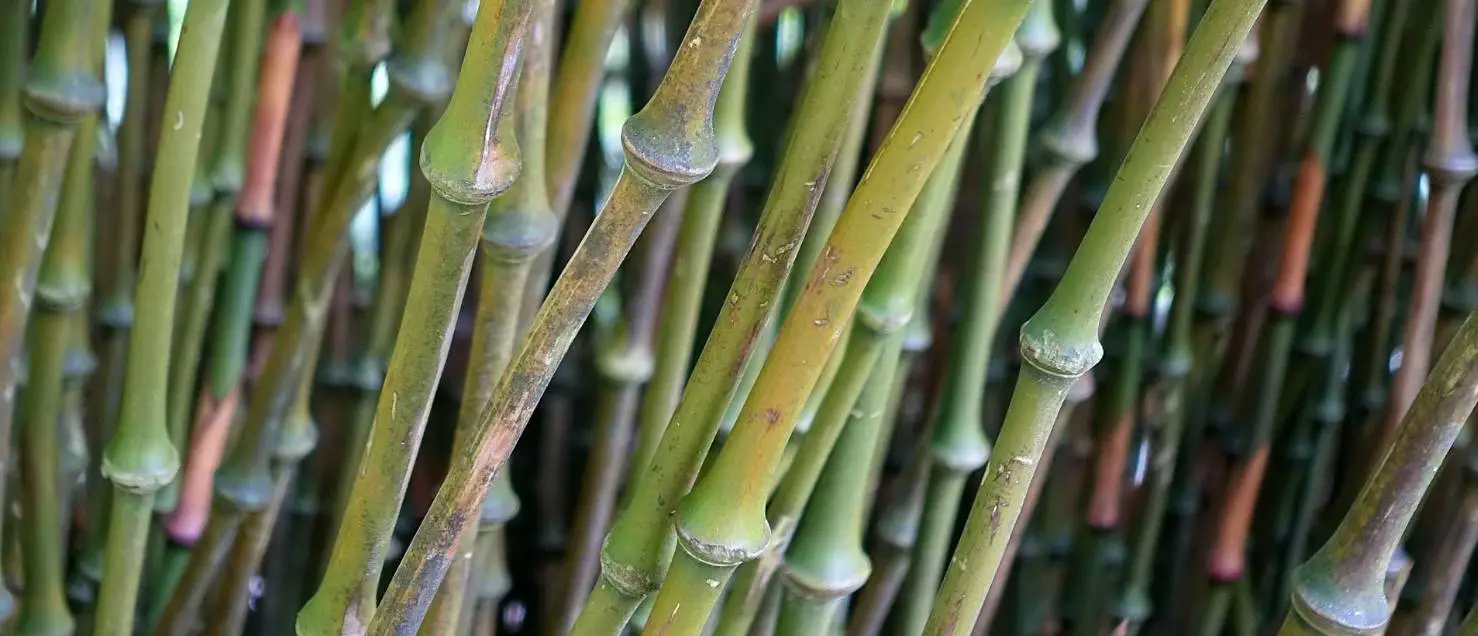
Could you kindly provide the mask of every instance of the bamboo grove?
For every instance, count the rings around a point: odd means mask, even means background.
[[[1478,0],[0,0],[0,635],[605,636],[1180,634],[1478,636],[1478,198],[1473,59]]]

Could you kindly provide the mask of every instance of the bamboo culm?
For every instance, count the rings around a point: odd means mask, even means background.
[[[711,117],[721,84],[712,80],[726,75],[743,26],[754,4],[729,0],[710,0],[701,6],[666,76],[647,106],[629,119],[622,131],[626,163],[603,208],[528,328],[524,341],[489,400],[484,405],[470,451],[454,455],[447,477],[390,584],[381,604],[387,608],[368,628],[371,634],[409,634],[418,628],[428,602],[417,590],[439,585],[472,519],[465,513],[481,505],[494,475],[501,469],[575,335],[650,216],[673,190],[700,180],[713,170],[719,155]]]
[[[924,632],[928,634],[963,633],[972,629],[1002,556],[1059,409],[1071,384],[1095,365],[1102,354],[1097,333],[1108,294],[1142,224],[1165,185],[1243,40],[1264,6],[1261,0],[1213,0],[1188,44],[1165,89],[1125,159],[1079,249],[1050,299],[1021,329],[1021,350],[1024,363],[1017,387],[983,479]]]

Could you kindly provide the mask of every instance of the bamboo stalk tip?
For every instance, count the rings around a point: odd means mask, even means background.
[[[1033,2],[1032,6],[1018,29],[1015,40],[1023,55],[1029,58],[1038,59],[1044,58],[1060,46],[1062,35],[1053,15],[1053,7],[1051,2]]]
[[[240,510],[260,510],[268,504],[272,496],[273,482],[271,475],[265,467],[241,469],[226,463],[218,472],[214,481],[215,490],[218,496],[226,500]]]
[[[511,193],[495,201],[490,209],[483,227],[483,239],[488,256],[509,264],[520,264],[528,261],[551,245],[556,238],[559,228],[558,220],[546,207],[534,208],[519,204],[518,198]],[[521,181],[511,186],[515,190],[527,185]]]
[[[1098,146],[1091,123],[1085,128],[1081,126],[1070,126],[1065,120],[1055,119],[1042,132],[1039,142],[1044,149],[1072,166],[1086,165],[1095,159],[1098,153]]]
[[[1325,634],[1344,636],[1365,636],[1383,633],[1390,616],[1382,580],[1378,577],[1373,580],[1337,580],[1332,574],[1332,569],[1322,560],[1322,554],[1317,554],[1306,563],[1295,570],[1290,615]]]
[[[1449,184],[1461,186],[1478,174],[1478,157],[1466,142],[1466,130],[1462,130],[1463,143],[1453,144],[1433,144],[1422,157],[1422,166],[1434,184]],[[1442,148],[1443,145],[1455,146],[1448,148]]]
[[[318,431],[313,419],[302,412],[289,417],[282,432],[278,437],[274,453],[275,457],[280,461],[290,464],[295,464],[307,456],[316,446],[318,439]]]
[[[866,554],[859,549],[849,549],[855,542],[837,541],[838,545],[834,549],[812,550],[788,550],[783,571],[783,580],[788,591],[798,596],[815,601],[826,601],[845,597],[857,591],[866,583],[872,572],[871,563]],[[813,554],[817,558],[806,558]]]
[[[991,70],[987,86],[993,86],[1015,74],[1022,66],[1024,59],[1024,52],[1016,40],[1010,40],[1006,44]]]

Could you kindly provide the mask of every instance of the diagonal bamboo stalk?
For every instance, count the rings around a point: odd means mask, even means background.
[[[1233,58],[1262,9],[1262,0],[1214,0],[1186,46],[1185,52],[1125,160],[1083,242],[1054,293],[1040,311],[1022,327],[1021,350],[1025,364],[991,458],[924,633],[963,633],[973,627],[1000,561],[1067,389],[1103,355],[1097,340],[1103,309],[1115,279],[1147,214],[1164,187]]]
[[[1291,609],[1279,635],[1382,634],[1390,616],[1385,583],[1386,571],[1418,504],[1478,400],[1478,322],[1471,313],[1435,366],[1407,412],[1395,440],[1324,547],[1295,571]],[[1456,10],[1468,3],[1467,11],[1452,12],[1444,38],[1472,32],[1472,5],[1464,0],[1447,3]]]
[[[865,283],[877,266],[883,251],[959,129],[976,109],[987,85],[989,71],[1008,44],[1029,3],[962,3],[959,16],[897,123],[850,200],[777,339],[744,406],[735,429],[709,471],[678,506],[677,528],[679,551],[655,601],[647,633],[691,633],[708,618],[723,584],[738,565],[759,556],[770,537],[764,514],[764,504],[788,438],[821,368],[801,362],[829,356],[852,314]]]
[[[572,340],[647,220],[673,190],[698,181],[711,172],[719,156],[711,118],[723,75],[727,73],[742,27],[753,8],[752,1],[712,0],[701,6],[667,75],[648,104],[628,121],[622,133],[627,162],[604,207],[530,325],[523,344],[482,411],[471,452],[455,455],[447,478],[393,579],[382,603],[391,610],[379,616],[369,631],[376,634],[401,633],[416,629],[426,609],[426,599],[418,597],[417,588],[439,585],[471,519],[466,512],[480,505],[494,476],[503,466]]]
[[[360,629],[374,618],[374,600],[385,555],[451,341],[451,334],[484,222],[486,205],[505,192],[519,175],[520,157],[512,126],[512,104],[532,1],[513,0],[480,6],[457,82],[443,117],[429,131],[421,149],[421,168],[433,192],[399,330],[408,337],[397,339],[381,390],[375,418],[360,461],[361,467],[351,487],[344,523],[339,529],[323,582],[298,616],[298,633],[327,634]],[[481,144],[461,144],[462,139],[481,137]]]
[[[716,324],[730,326],[711,333],[657,448],[652,464],[636,477],[630,502],[614,524],[603,551],[602,577],[574,630],[582,634],[603,633],[627,622],[639,603],[658,588],[673,549],[670,515],[698,472],[745,365],[779,295],[836,152],[846,122],[833,117],[838,108],[849,109],[866,68],[858,54],[880,38],[884,12],[858,9],[848,2],[831,22],[814,85],[832,87],[836,90],[807,92],[794,126],[797,135],[789,143],[750,250],[739,270]]]
[[[542,0],[534,3],[523,49],[524,60],[513,110],[522,164],[520,175],[507,192],[489,207],[482,237],[483,263],[471,353],[472,364],[464,381],[453,454],[464,452],[476,433],[478,411],[493,391],[514,350],[524,288],[536,255],[550,246],[558,230],[544,185],[546,122],[543,113],[548,104],[554,3]],[[455,560],[420,631],[422,635],[455,634],[460,621],[474,604],[489,601],[495,604],[502,595],[489,599],[482,595],[488,578],[507,578],[508,572],[492,572],[475,564],[507,560],[495,536],[503,534],[503,527],[518,511],[519,501],[505,473],[480,507],[478,532],[465,537],[461,557]]]

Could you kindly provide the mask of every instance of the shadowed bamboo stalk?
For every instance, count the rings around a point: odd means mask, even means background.
[[[141,269],[135,299],[137,326],[130,337],[119,422],[102,460],[102,471],[114,483],[95,633],[104,636],[133,633],[135,608],[155,493],[174,478],[179,466],[179,454],[169,440],[166,424],[166,387],[176,300],[192,174],[198,154],[202,126],[228,3],[218,0],[191,3],[188,8],[163,114],[166,125],[162,126],[149,194],[141,261],[151,265]]]
[[[401,133],[424,105],[435,101],[449,89],[449,75],[444,66],[448,51],[458,48],[457,38],[450,35],[449,3],[420,3],[408,22],[404,44],[387,65],[390,87],[384,101],[352,129],[339,130],[324,170],[339,176],[327,177],[317,209],[310,220],[298,276],[297,289],[252,395],[241,431],[216,476],[212,513],[180,582],[164,610],[155,633],[176,634],[189,629],[211,579],[225,557],[240,524],[249,513],[266,509],[274,494],[273,454],[280,449],[274,439],[285,422],[297,427],[282,434],[296,436],[281,447],[305,454],[312,443],[311,421],[287,417],[304,377],[311,377],[332,291],[348,247],[345,231],[353,215],[372,194],[383,147]],[[377,39],[358,30],[381,21],[365,13],[369,7],[352,6],[343,24],[345,39],[358,45],[347,54],[351,76],[367,58],[372,65],[380,49]],[[348,102],[356,98],[356,78],[348,77],[336,109],[357,112]]]
[[[656,599],[646,633],[694,633],[708,617],[725,582],[737,566],[760,555],[771,535],[764,513],[765,501],[784,449],[803,405],[823,369],[804,361],[823,359],[833,350],[885,248],[959,130],[983,98],[992,66],[1011,42],[1011,36],[1030,3],[1024,2],[992,3],[963,3],[957,20],[851,199],[785,322],[727,442],[710,469],[678,506],[677,528],[679,551]]]
[[[996,445],[924,633],[963,633],[972,628],[994,577],[1054,421],[1069,387],[1098,361],[1103,353],[1096,336],[1109,292],[1141,226],[1164,187],[1236,53],[1262,9],[1263,0],[1215,0],[1209,6],[1112,184],[1080,247],[1055,291],[1041,310],[1021,328],[1021,353],[1025,363]]]
[[[88,255],[93,219],[91,200],[95,135],[100,114],[96,108],[82,116],[69,153],[51,235],[39,268],[35,291],[35,309],[28,335],[28,378],[19,400],[20,439],[22,486],[20,493],[24,585],[15,633],[21,636],[71,635],[75,626],[65,590],[66,534],[69,496],[63,488],[62,414],[69,353],[78,322],[86,319],[85,305],[92,289]],[[101,78],[103,50],[111,15],[109,4],[99,3],[81,22],[92,30],[77,44],[84,50],[84,78]]]
[[[1338,41],[1320,84],[1307,143],[1298,169],[1277,275],[1273,285],[1267,322],[1259,331],[1257,375],[1255,393],[1238,412],[1244,428],[1234,433],[1239,454],[1232,462],[1207,568],[1213,586],[1201,622],[1201,628],[1212,634],[1223,623],[1235,584],[1246,576],[1247,540],[1270,457],[1280,394],[1284,391],[1296,323],[1305,301],[1304,290],[1316,224],[1322,205],[1324,187],[1335,139],[1367,31],[1369,0],[1345,0],[1340,3],[1333,28]]]
[[[552,50],[554,1],[539,0],[532,5],[532,14],[523,46],[523,64],[512,112],[523,169],[506,193],[489,207],[482,237],[483,262],[471,350],[471,365],[464,381],[453,453],[463,453],[475,437],[481,407],[489,398],[514,351],[524,287],[536,255],[550,246],[558,230],[545,188],[545,159],[546,119]],[[455,559],[419,633],[428,636],[457,634],[459,622],[475,604],[488,600],[495,605],[499,598],[483,599],[488,578],[508,578],[507,571],[493,572],[478,565],[506,566],[505,546],[495,537],[504,534],[504,525],[517,513],[520,503],[505,473],[490,491],[479,510],[478,531],[464,537],[461,556]]]
[[[17,161],[21,154],[24,136],[22,94],[26,66],[31,4],[22,0],[7,0],[0,8],[0,48],[0,86],[0,204],[0,218],[4,217],[10,201],[10,192]]]
[[[1461,456],[1449,456],[1448,468],[1462,471],[1461,486],[1457,498],[1445,512],[1452,516],[1443,518],[1450,523],[1442,534],[1441,540],[1426,555],[1432,569],[1426,575],[1420,602],[1415,611],[1408,616],[1394,619],[1386,633],[1398,636],[1416,635],[1425,636],[1441,636],[1446,633],[1459,591],[1478,540],[1478,470],[1473,442],[1468,440]],[[1434,505],[1436,501],[1429,501],[1427,505]]]
[[[1134,527],[1134,542],[1123,589],[1115,608],[1119,615],[1128,622],[1128,632],[1136,633],[1152,613],[1150,584],[1165,514],[1170,502],[1170,489],[1188,415],[1187,383],[1195,361],[1191,338],[1196,297],[1221,168],[1237,91],[1246,64],[1250,62],[1249,48],[1245,42],[1216,97],[1197,143],[1194,164],[1193,200],[1182,226],[1182,232],[1176,245],[1175,294],[1165,338],[1166,344],[1159,368],[1165,404],[1150,469],[1147,498]]]
[[[726,326],[711,333],[695,365],[677,408],[662,435],[650,465],[636,474],[631,500],[616,520],[603,551],[601,579],[575,627],[575,634],[606,633],[626,623],[640,602],[659,587],[674,547],[670,515],[703,463],[740,375],[778,298],[840,142],[846,123],[833,115],[851,108],[866,69],[862,52],[874,49],[880,36],[886,10],[843,2],[830,24],[816,75],[810,80],[813,86],[828,86],[832,90],[808,91],[795,119],[795,136],[787,146],[750,250],[738,272],[715,324]],[[735,94],[718,113],[730,113]]]
[[[718,150],[713,130],[713,107],[743,26],[753,8],[752,3],[711,0],[701,6],[669,70],[648,105],[626,122],[622,138],[627,161],[606,203],[530,325],[524,341],[488,402],[484,405],[471,452],[454,455],[448,476],[400,565],[382,604],[387,608],[369,628],[373,634],[408,633],[416,629],[427,607],[416,589],[439,585],[471,519],[466,512],[480,505],[495,474],[500,471],[574,337],[647,220],[673,190],[705,178],[717,162]]]
[[[105,9],[92,0],[60,0],[44,7],[39,38],[21,90],[25,111],[21,152],[14,165],[13,183],[0,224],[0,280],[6,281],[0,297],[0,440],[10,440],[19,377],[23,374],[21,350],[40,264],[50,236],[68,157],[78,123],[101,104],[104,91],[93,70],[94,14]],[[0,444],[0,480],[10,472],[10,443]],[[0,585],[0,611],[7,615],[15,600]]]
[[[1191,563],[1200,562],[1201,552],[1193,556],[1190,544],[1200,516],[1201,484],[1206,470],[1201,464],[1207,425],[1213,411],[1228,408],[1219,401],[1234,392],[1213,390],[1226,384],[1221,371],[1233,367],[1228,336],[1237,310],[1260,196],[1267,173],[1276,112],[1301,15],[1301,4],[1276,0],[1264,17],[1257,38],[1257,53],[1250,80],[1237,99],[1226,181],[1217,200],[1220,212],[1211,216],[1207,237],[1228,237],[1206,242],[1203,264],[1199,270],[1191,335],[1191,354],[1195,363],[1186,377],[1183,403],[1187,405],[1171,494],[1169,534],[1181,538],[1172,549],[1171,564],[1166,570],[1178,581],[1170,584],[1163,605],[1171,615],[1190,605],[1185,589],[1191,585],[1186,578],[1201,570]]]
[[[1382,634],[1390,616],[1385,585],[1387,567],[1419,503],[1478,400],[1478,320],[1471,313],[1435,366],[1408,410],[1394,441],[1334,533],[1323,548],[1295,571],[1291,609],[1279,634]],[[1450,0],[1445,40],[1471,35],[1473,12],[1470,0]],[[1461,55],[1444,56],[1443,71],[1451,71],[1449,64],[1461,61]],[[1450,47],[1459,50],[1469,48],[1469,43]]]
[[[1097,156],[1097,121],[1116,71],[1149,0],[1115,0],[1108,8],[1086,57],[1084,67],[1074,81],[1070,96],[1053,116],[1038,140],[1047,156],[1045,165],[1038,169],[1021,194],[1019,219],[1015,223],[1003,290],[1005,299],[1013,297],[1030,259],[1063,193],[1074,175]]]
[[[1473,2],[1448,0],[1445,12],[1434,12],[1433,17],[1445,25],[1436,89],[1431,139],[1420,161],[1432,185],[1421,227],[1421,244],[1402,340],[1403,357],[1388,393],[1383,423],[1372,439],[1371,454],[1383,453],[1390,444],[1429,367],[1458,198],[1464,186],[1478,171],[1478,156],[1474,155],[1468,135],[1468,106],[1469,66],[1472,55],[1472,23]],[[1465,26],[1470,27],[1465,31],[1453,31],[1458,26]]]
[[[328,634],[369,624],[375,613],[374,602],[385,555],[451,341],[451,335],[489,203],[506,191],[518,176],[521,161],[513,130],[512,103],[532,1],[509,0],[480,7],[457,83],[444,114],[428,133],[421,149],[420,167],[433,193],[401,322],[401,333],[392,352],[372,426],[324,578],[318,590],[299,613],[298,633]],[[462,140],[480,138],[482,143],[462,144]],[[492,230],[518,230],[495,225]]]

